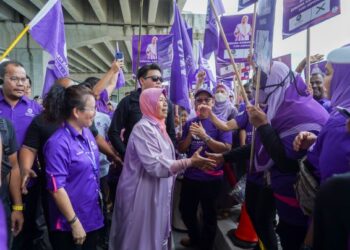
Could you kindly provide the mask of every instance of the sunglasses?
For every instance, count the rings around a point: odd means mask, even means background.
[[[149,78],[154,82],[158,82],[158,81],[162,83],[163,82],[163,78],[159,76],[147,76],[149,77],[144,77],[145,80]]]

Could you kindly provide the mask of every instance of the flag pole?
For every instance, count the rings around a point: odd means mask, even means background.
[[[307,28],[307,32],[306,47],[306,70],[305,68],[306,72],[306,82],[308,87],[310,87],[310,28]]]
[[[210,3],[216,19],[217,23],[219,27],[221,36],[223,40],[229,55],[231,63],[233,67],[235,74],[238,75],[238,70],[234,60],[234,58],[232,54],[225,34],[222,26],[219,19],[215,6],[213,0],[210,0]],[[243,98],[248,107],[250,105],[251,105],[243,86],[242,82],[240,78],[236,78],[238,79],[238,83],[242,91]]]
[[[1,54],[0,61],[1,61],[7,56],[18,43],[22,38],[28,31],[30,27],[28,26],[30,25],[26,25],[24,29],[21,32],[10,45],[2,55]]]
[[[140,61],[141,45],[141,39],[142,27],[143,11],[143,6],[144,0],[140,0],[140,12],[139,27],[138,44],[137,60],[136,67],[136,72],[139,68]],[[138,83],[137,85],[138,79],[136,79],[135,84],[135,90],[137,89]]]
[[[254,148],[255,142],[256,133],[256,129],[253,125],[252,136],[252,141],[251,145],[250,158],[249,173],[252,173],[253,169],[254,160],[254,156],[255,146]],[[256,85],[255,90],[256,88],[255,95],[255,106],[258,107],[259,103],[259,93],[260,85],[261,73],[261,69],[259,66],[257,73],[256,81]]]

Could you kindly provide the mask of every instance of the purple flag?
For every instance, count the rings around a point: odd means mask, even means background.
[[[239,0],[238,7],[238,11],[239,11],[257,2],[257,0]]]
[[[249,54],[252,32],[253,32],[252,27],[253,14],[246,14],[242,15],[226,16],[221,17],[221,23],[227,39],[231,52],[235,59],[235,62],[246,62]],[[224,64],[230,64],[229,52],[227,50],[223,40],[221,38],[219,45],[217,56],[217,62]]]
[[[190,81],[191,85],[196,82],[196,75],[197,75],[199,71],[205,71],[206,73],[205,83],[208,83],[208,87],[209,86],[212,84],[213,87],[216,83],[216,80],[213,75],[212,71],[208,63],[207,59],[203,58],[202,51],[202,44],[200,41],[198,44],[198,53],[199,51],[198,60],[198,68],[193,75]]]
[[[217,50],[219,46],[219,33],[214,13],[211,7],[210,0],[208,0],[207,12],[206,19],[206,25],[204,37],[204,43],[203,54],[204,58],[209,59],[211,53]],[[225,11],[221,0],[214,0],[214,5],[216,9],[218,15],[222,15]]]
[[[139,67],[141,67],[147,64],[156,63],[158,63],[157,49],[158,43],[159,40],[166,37],[168,35],[142,35],[141,38],[141,43],[140,58]],[[137,68],[138,45],[138,35],[134,35],[132,38],[132,70],[134,75],[136,75],[138,69]]]
[[[340,14],[340,0],[311,0],[307,1],[293,0],[284,0],[283,13],[283,39],[284,39],[306,29],[324,21],[336,15]]]
[[[195,71],[193,59],[193,55],[191,43],[183,20],[177,5],[174,0],[174,22],[170,33],[173,35],[173,59],[171,76],[170,89],[170,100],[174,103],[190,111],[190,103],[189,99],[188,86],[189,78]]]
[[[55,80],[59,78],[66,77],[69,75],[65,36],[64,27],[64,19],[60,0],[49,0],[29,24],[30,33],[35,41],[46,51],[50,54],[51,58],[48,64],[46,73],[44,86],[42,94],[44,96],[54,83]]]
[[[269,74],[270,70],[271,62],[272,58],[273,38],[274,25],[275,15],[275,10],[276,0],[259,0],[258,3],[256,25],[255,48],[254,53],[254,57],[258,66],[262,69],[261,70],[267,74]]]
[[[124,74],[122,69],[120,69],[119,72],[118,79],[117,77],[116,85],[115,89],[118,89],[124,86],[125,86],[125,79]]]
[[[287,54],[287,55],[280,56],[272,59],[274,60],[272,61],[278,61],[282,62],[288,66],[290,68],[292,67],[291,58],[291,54]]]

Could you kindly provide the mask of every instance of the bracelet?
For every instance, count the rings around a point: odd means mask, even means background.
[[[12,210],[15,211],[23,211],[24,209],[24,205],[12,205]]]
[[[74,224],[78,219],[76,215],[74,215],[74,217],[70,220],[67,222],[71,225]]]
[[[207,136],[204,140],[205,143],[208,143],[212,138],[209,136]]]

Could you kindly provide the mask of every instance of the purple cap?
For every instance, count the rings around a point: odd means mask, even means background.
[[[209,96],[213,97],[213,94],[211,90],[209,89],[203,88],[201,88],[197,90],[194,96],[195,97],[196,97],[201,93],[205,92],[205,93],[209,94]]]

